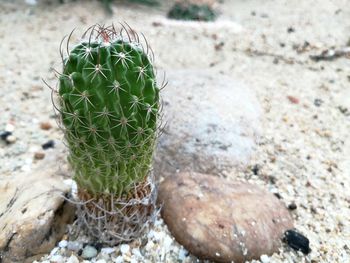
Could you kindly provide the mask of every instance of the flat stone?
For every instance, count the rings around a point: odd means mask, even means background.
[[[164,106],[163,110],[164,116],[163,122],[165,126],[164,133],[160,136],[156,153],[154,167],[156,174],[168,175],[180,171],[191,171],[207,173],[219,173],[237,166],[247,164],[255,148],[260,129],[260,106],[252,91],[241,83],[227,76],[206,71],[175,71],[167,73],[168,86],[162,92]]]
[[[0,260],[2,263],[25,262],[31,262],[29,258],[35,258],[35,256],[49,252],[62,237],[66,229],[66,224],[72,221],[74,214],[73,206],[67,204],[61,196],[69,191],[69,187],[63,183],[62,175],[59,175],[57,171],[57,157],[52,153],[51,158],[47,158],[38,169],[29,172],[25,174],[16,174],[9,176],[0,176]]]
[[[184,246],[189,252],[201,259],[206,259],[218,262],[232,262],[238,263],[254,259],[259,259],[261,255],[271,255],[281,247],[283,235],[286,230],[293,228],[293,220],[285,206],[272,194],[250,183],[234,182],[216,176],[203,174],[186,172],[167,177],[160,185],[158,203],[163,204],[162,211],[162,216],[170,231],[178,242]]]

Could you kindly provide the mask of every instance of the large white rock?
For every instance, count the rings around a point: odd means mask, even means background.
[[[52,156],[52,158],[46,158],[43,164],[36,170],[27,173],[8,176],[0,176],[0,262],[4,263],[23,262],[33,262],[29,258],[50,251],[61,238],[65,231],[66,224],[71,221],[74,215],[74,210],[71,205],[67,204],[61,196],[69,191],[69,187],[63,183],[62,175],[59,175],[57,171],[57,158]]]
[[[155,161],[155,170],[157,174],[169,174],[179,171],[194,171],[208,173],[217,173],[248,162],[254,150],[256,138],[259,133],[260,123],[259,118],[261,110],[258,102],[251,90],[238,81],[227,76],[206,71],[176,71],[167,73],[168,85],[162,92],[164,103],[164,119],[165,129],[159,140]]]

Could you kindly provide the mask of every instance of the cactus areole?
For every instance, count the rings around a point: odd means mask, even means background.
[[[59,94],[62,99],[60,105],[62,120],[66,130],[66,140],[70,149],[69,160],[75,172],[74,178],[79,188],[84,189],[92,195],[109,194],[120,196],[128,193],[133,184],[143,182],[149,172],[156,133],[159,102],[159,90],[156,85],[155,75],[152,64],[143,49],[135,43],[129,42],[119,38],[110,38],[109,31],[101,31],[100,37],[93,41],[83,41],[75,46],[64,63],[63,73],[59,80]]]
[[[105,210],[119,209],[113,200],[128,200],[147,196],[152,189],[147,183],[150,170],[157,132],[159,111],[159,91],[151,58],[148,54],[150,50],[147,41],[145,46],[140,44],[139,37],[134,31],[123,26],[121,30],[117,31],[112,27],[93,26],[89,31],[90,35],[72,48],[67,57],[63,59],[63,71],[59,78],[58,94],[59,98],[58,108],[65,133],[65,137],[69,150],[68,160],[74,172],[74,178],[78,187],[78,194],[81,201],[93,199],[99,202],[103,201]],[[94,210],[90,204],[89,209]]]

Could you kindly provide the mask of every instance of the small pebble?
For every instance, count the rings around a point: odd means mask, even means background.
[[[72,255],[67,259],[66,263],[79,263],[79,259],[74,255]]]
[[[99,251],[102,249],[103,245],[104,244],[99,242],[95,242],[91,244],[90,245],[94,247]]]
[[[122,254],[125,254],[129,252],[129,245],[125,244],[123,244],[120,246],[120,250]]]
[[[171,249],[171,244],[172,246],[173,240],[170,238],[172,237],[166,236],[164,239],[163,245],[167,252]]]
[[[44,159],[45,155],[45,153],[41,152],[35,152],[34,157],[34,159],[39,160],[40,160]]]
[[[143,258],[142,254],[141,253],[139,248],[133,248],[132,250],[132,254],[138,258]]]
[[[40,124],[40,128],[43,130],[49,130],[53,127],[52,126],[49,122],[43,122]]]
[[[294,33],[295,31],[296,30],[292,27],[288,27],[287,29],[287,33]]]
[[[320,107],[322,105],[323,101],[320,99],[315,99],[314,101],[314,105],[318,107]]]
[[[299,99],[293,96],[289,96],[291,95],[287,96],[288,100],[292,103],[294,104],[298,104],[299,103]]]
[[[277,193],[273,193],[278,199],[282,199],[281,195],[280,194],[276,192]]]
[[[261,255],[260,258],[261,262],[264,263],[269,263],[270,261],[269,257],[266,255]]]
[[[88,245],[83,249],[81,257],[85,259],[90,259],[96,257],[97,253],[97,252],[96,248],[95,248],[91,246]]]
[[[68,242],[66,241],[68,240],[61,240],[58,244],[58,245],[60,248],[64,248],[67,247]]]
[[[43,144],[42,147],[44,150],[51,148],[55,147],[54,146],[54,141],[53,140],[49,140],[49,141]]]
[[[124,261],[123,256],[117,256],[119,257],[115,258],[113,262],[116,263],[123,263]]]
[[[283,241],[287,243],[290,247],[305,254],[307,254],[311,252],[311,250],[309,246],[309,239],[303,235],[299,233],[294,230],[287,230],[285,233]]]
[[[63,263],[64,261],[63,257],[60,255],[55,255],[50,258],[50,262],[55,263]]]
[[[97,263],[106,263],[106,260],[104,259],[100,259],[95,262]]]
[[[15,136],[11,135],[9,135],[8,137],[7,135],[6,142],[10,144],[16,142],[17,138]]]
[[[178,259],[181,261],[184,261],[185,259],[188,255],[189,254],[187,250],[183,248],[181,248],[178,255]]]
[[[259,167],[260,168],[258,164],[255,164],[252,169],[252,171],[254,175],[258,175],[259,171]]]
[[[78,251],[82,248],[82,244],[76,241],[68,241],[67,245],[67,249],[73,251]]]
[[[50,256],[52,256],[56,254],[58,252],[59,248],[60,247],[56,247],[52,249],[50,253]]]
[[[12,135],[12,132],[8,131],[5,131],[0,133],[0,138],[5,141],[6,141],[8,136]]]
[[[15,128],[15,126],[9,123],[5,126],[5,131],[13,133],[11,132],[14,132]]]
[[[106,255],[113,253],[115,250],[115,248],[107,247],[106,248],[102,248],[101,251],[102,254],[108,254]]]
[[[289,210],[293,210],[297,209],[297,206],[294,202],[290,204],[289,203],[288,208]]]

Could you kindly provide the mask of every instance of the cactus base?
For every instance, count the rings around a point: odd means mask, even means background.
[[[110,195],[93,195],[83,190],[78,190],[78,195],[76,199],[71,201],[77,205],[77,220],[75,223],[78,227],[78,231],[85,233],[100,243],[112,246],[117,245],[121,243],[130,242],[143,236],[153,224],[156,217],[159,212],[156,207],[157,190],[152,177],[148,177],[147,181],[137,184],[129,195],[121,198],[116,198]]]

